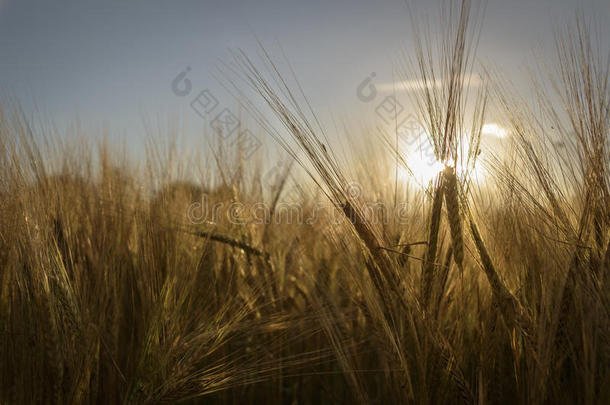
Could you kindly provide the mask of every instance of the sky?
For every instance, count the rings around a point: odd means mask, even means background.
[[[177,1],[0,0],[0,96],[4,101],[16,98],[28,112],[50,119],[61,127],[77,119],[87,126],[104,126],[124,132],[135,145],[145,132],[143,122],[152,117],[172,117],[188,128],[197,129],[205,125],[188,102],[202,90],[208,89],[222,105],[234,105],[232,98],[218,85],[217,76],[223,73],[222,62],[230,58],[229,49],[243,49],[254,56],[258,50],[257,39],[269,50],[273,58],[287,58],[307,96],[320,114],[335,117],[363,116],[358,111],[372,108],[357,97],[357,86],[373,72],[380,89],[392,81],[392,69],[397,59],[410,50],[411,30],[409,16],[404,0],[369,1],[273,0]],[[579,8],[598,22],[601,35],[609,39],[610,0],[488,0],[478,56],[482,63],[499,67],[508,77],[526,90],[527,67],[534,58],[548,59],[553,51],[553,30],[569,20]],[[187,97],[177,95],[172,89],[172,80],[188,67],[192,90]],[[415,1],[419,10],[424,10],[436,1]]]

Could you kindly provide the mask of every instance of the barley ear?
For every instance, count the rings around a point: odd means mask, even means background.
[[[532,322],[524,311],[516,297],[511,293],[500,278],[495,268],[481,237],[477,226],[472,218],[469,219],[472,236],[481,260],[482,267],[492,290],[493,299],[497,307],[509,328],[515,328],[521,331],[529,348],[533,347],[531,339]]]
[[[422,303],[424,307],[427,307],[434,278],[436,258],[436,254],[438,246],[438,236],[440,225],[442,207],[443,193],[443,176],[441,172],[438,177],[436,186],[434,192],[432,208],[430,215],[430,219],[427,248],[425,255],[425,259],[422,266],[421,290],[422,296]]]
[[[452,241],[453,255],[455,261],[461,272],[463,269],[464,252],[463,245],[463,238],[462,225],[459,207],[458,190],[457,180],[454,168],[447,165],[443,173],[445,181],[444,182],[444,193],[448,219]]]

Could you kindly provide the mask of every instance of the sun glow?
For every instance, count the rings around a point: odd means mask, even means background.
[[[497,137],[498,138],[504,138],[508,135],[506,129],[499,125],[494,123],[489,123],[491,124],[485,124],[482,128],[482,135],[493,136]]]
[[[435,159],[430,159],[414,153],[406,156],[408,168],[402,166],[399,171],[401,181],[414,180],[423,187],[427,186],[444,168],[443,164]]]
[[[424,189],[428,187],[433,180],[444,170],[446,166],[437,160],[431,161],[423,159],[415,153],[405,157],[408,162],[408,168],[400,165],[398,172],[398,177],[401,182],[414,182]],[[477,162],[475,166],[468,171],[468,178],[476,182],[480,182],[485,180],[487,174],[484,168]],[[456,170],[458,177],[463,178],[466,171],[458,166]]]
[[[434,154],[434,148],[430,143],[428,137],[422,136],[418,141],[404,144],[401,149],[401,154],[403,162],[399,170],[399,179],[405,182],[409,181],[414,182],[423,188],[427,188],[432,181],[446,168],[445,164],[437,160]],[[460,164],[455,165],[455,162],[448,162],[447,164],[456,168],[456,172],[461,179],[467,174],[469,178],[475,181],[481,181],[485,179],[486,173],[480,161],[482,157],[480,154],[475,162],[474,167],[467,168]],[[504,136],[505,132],[502,128],[494,124],[486,125],[488,132],[495,131],[496,136]],[[468,149],[468,145],[464,145],[464,150]]]

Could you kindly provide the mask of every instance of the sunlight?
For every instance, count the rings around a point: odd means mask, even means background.
[[[413,181],[423,188],[427,188],[440,172],[444,170],[445,164],[437,160],[434,155],[433,148],[427,136],[421,136],[417,142],[406,142],[402,147],[401,153],[408,167],[400,167],[398,175],[400,180],[404,182],[409,181]],[[479,156],[473,167],[468,174],[469,177],[479,182],[485,179],[487,174],[481,163],[482,156]],[[500,136],[505,132],[502,128],[492,123],[488,130],[493,131]],[[457,164],[456,171],[460,177],[464,177],[466,168],[459,164]],[[454,162],[450,162],[450,166],[456,166]],[[464,149],[467,150],[468,146],[464,144]]]
[[[501,126],[495,123],[488,123],[490,124],[485,124],[482,128],[482,135],[489,135],[494,136],[498,138],[505,138],[507,134],[507,130]]]
[[[423,187],[425,187],[444,169],[444,165],[435,159],[429,159],[415,153],[406,156],[409,168],[400,167],[399,172],[399,178],[403,181],[414,180]]]
[[[401,182],[414,182],[424,189],[427,188],[437,175],[445,169],[445,165],[436,160],[432,162],[421,158],[418,154],[406,156],[409,167],[408,169],[403,166],[399,166],[398,177]],[[487,176],[487,172],[478,161],[469,173],[469,178],[479,183],[485,180]],[[458,165],[457,172],[460,177],[463,177],[464,172]]]

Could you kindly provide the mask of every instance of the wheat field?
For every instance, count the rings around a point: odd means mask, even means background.
[[[437,43],[416,29],[416,47],[404,70],[426,83],[414,94],[417,114],[430,136],[435,158],[443,167],[425,187],[415,189],[386,180],[371,158],[351,162],[348,170],[325,140],[326,135],[297,89],[284,80],[269,56],[261,62],[235,51],[229,87],[253,90],[256,100],[242,99],[243,109],[252,114],[293,161],[274,174],[270,187],[264,187],[265,172],[256,159],[244,160],[237,149],[217,154],[197,181],[173,176],[169,167],[190,168],[170,149],[154,143],[140,165],[127,158],[116,145],[70,141],[24,114],[15,102],[0,109],[0,404],[166,403],[339,404],[605,404],[610,399],[610,51],[600,45],[583,15],[556,35],[556,69],[549,73],[550,85],[538,82],[536,110],[523,100],[495,69],[485,70],[485,86],[470,90],[466,80],[473,68],[481,18],[476,1],[445,2]],[[500,107],[512,137],[510,148],[484,162],[478,161],[482,126],[489,106]],[[409,161],[389,138],[370,136],[367,146],[386,153],[388,163],[409,170]],[[222,207],[216,217],[194,222],[192,212],[202,201]],[[299,169],[309,190],[287,204],[287,193]],[[406,206],[400,220],[368,208],[373,200],[392,212]],[[488,172],[483,185],[472,175],[476,165],[485,165]],[[241,215],[262,208],[265,218]],[[327,207],[307,222],[322,201]]]

